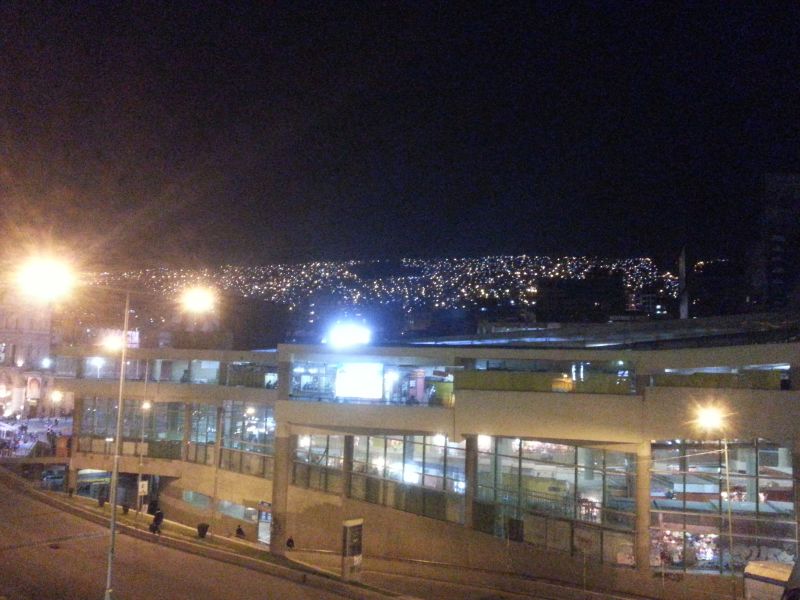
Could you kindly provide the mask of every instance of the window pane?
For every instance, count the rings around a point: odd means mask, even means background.
[[[564,464],[575,464],[575,447],[571,446],[530,440],[526,440],[522,442],[522,452],[523,458],[547,462],[552,462]]]

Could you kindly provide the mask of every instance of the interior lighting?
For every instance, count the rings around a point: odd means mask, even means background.
[[[49,369],[52,365],[52,360],[48,357],[46,357],[42,359],[41,364],[42,368],[45,369]]]
[[[478,435],[477,440],[478,450],[483,452],[487,452],[491,450],[492,437],[488,435]]]

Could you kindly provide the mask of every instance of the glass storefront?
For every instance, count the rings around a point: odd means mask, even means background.
[[[273,471],[274,442],[276,425],[272,406],[235,401],[223,401],[221,468],[259,477],[271,478]]]
[[[344,450],[344,436],[338,435],[302,435],[297,438],[292,476],[292,484],[299,486],[338,494],[342,493],[343,478],[342,474]]]
[[[635,455],[627,453],[534,440],[484,436],[478,436],[478,487],[476,509],[476,528],[495,535],[561,550],[581,552],[598,560],[620,564],[633,564],[633,531],[635,523]]]
[[[464,523],[465,461],[465,442],[454,443],[442,435],[429,436],[354,436],[353,474],[350,493],[352,498],[358,499],[442,520]]]
[[[654,444],[652,450],[651,489],[651,565],[670,570],[723,572],[732,570],[741,571],[749,560],[767,560],[781,562],[794,562],[797,546],[791,454],[790,449],[764,441],[733,441],[728,443],[729,473],[725,468],[724,445],[720,442],[695,442],[678,440]],[[729,528],[728,513],[732,516]]]

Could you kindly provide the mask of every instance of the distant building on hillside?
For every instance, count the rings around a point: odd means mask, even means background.
[[[800,174],[770,174],[765,177],[764,198],[764,209],[761,221],[761,232],[758,246],[753,254],[751,270],[752,282],[755,294],[752,302],[771,309],[780,309],[797,302],[795,289],[798,283],[798,272],[797,265],[800,258],[800,228],[797,223],[800,218]]]

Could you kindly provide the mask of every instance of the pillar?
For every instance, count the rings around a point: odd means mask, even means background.
[[[77,489],[78,477],[78,473],[77,469],[73,469],[68,467],[67,470],[67,482],[66,487],[67,491],[71,496]]]
[[[290,397],[292,374],[292,366],[290,362],[286,361],[281,361],[278,365],[278,383],[277,388],[279,400],[288,400]]]
[[[287,530],[288,512],[288,491],[292,459],[290,433],[290,426],[285,423],[278,423],[276,428],[272,500],[272,529],[270,541],[270,553],[283,556],[286,550],[285,542],[289,534]]]
[[[793,391],[800,390],[800,364],[792,363],[790,367],[788,374],[788,380],[782,380],[781,384],[783,389],[784,386]]]
[[[797,523],[800,513],[800,488],[800,437],[793,439],[792,450],[792,472],[795,512],[795,518]]]
[[[192,404],[189,402],[184,402],[183,406],[184,410],[183,421],[184,422],[182,439],[181,454],[181,460],[185,461],[188,460],[192,433]]]
[[[229,384],[229,364],[226,362],[220,362],[219,364],[217,378],[217,385],[228,386]]]
[[[475,513],[474,509],[475,503],[478,493],[478,447],[476,435],[465,435],[466,446],[465,455],[465,477],[466,481],[465,496],[465,528],[475,529]]]
[[[641,443],[637,449],[636,478],[636,510],[635,547],[636,567],[639,572],[649,573],[650,569],[650,487],[651,447],[649,441]]]
[[[162,364],[162,359],[155,359],[152,361],[150,377],[151,381],[159,382],[161,380]]]
[[[354,435],[344,435],[343,462],[343,477],[342,498],[345,499],[350,497],[351,484],[352,480],[354,449]]]

